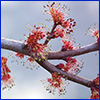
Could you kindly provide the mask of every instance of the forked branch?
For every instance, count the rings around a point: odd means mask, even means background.
[[[92,81],[88,79],[87,79],[74,75],[71,74],[63,71],[55,67],[56,66],[52,64],[47,61],[48,60],[42,61],[38,61],[37,59],[37,63],[39,64],[44,68],[51,73],[54,72],[56,72],[63,76],[63,78],[67,79],[66,78],[71,81],[78,83],[85,86],[90,87],[90,85]],[[83,47],[79,49],[70,51],[66,51],[62,52],[63,51],[56,52],[54,52],[50,53],[49,51],[49,56],[48,54],[47,59],[62,59],[67,56],[75,56],[88,53],[90,52],[99,50],[98,44],[96,43],[86,46]],[[22,42],[10,39],[2,38],[1,39],[1,48],[4,49],[5,49],[13,51],[26,55],[30,56],[29,53],[30,52],[26,49],[24,49],[22,48],[26,45]],[[95,87],[98,88],[100,87]]]

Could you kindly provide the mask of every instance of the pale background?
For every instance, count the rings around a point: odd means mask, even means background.
[[[11,63],[11,58],[12,57],[8,58],[8,65],[11,65],[12,76],[15,78],[15,82],[16,86],[13,87],[10,91],[8,90],[1,91],[1,98],[4,99],[87,99],[90,97],[91,93],[90,89],[86,87],[73,82],[67,81],[71,84],[66,88],[67,92],[65,95],[61,96],[49,94],[45,89],[43,84],[39,81],[42,79],[47,79],[45,78],[52,76],[44,69],[40,67],[37,71],[35,68],[32,70],[24,68],[27,66],[24,66],[23,68],[22,64],[17,65],[17,62]],[[27,23],[29,23],[33,26],[34,22],[39,23],[46,23],[49,28],[54,23],[49,23],[44,20],[50,16],[48,15],[44,16],[41,10],[43,9],[43,5],[45,5],[49,2],[45,1],[6,1],[2,1],[1,4],[1,36],[7,38],[15,39],[16,40],[25,39],[23,35],[23,34],[27,34],[27,36],[29,32],[26,27]],[[92,25],[96,23],[99,25],[99,1],[58,1],[62,4],[66,4],[70,10],[70,15],[67,17],[71,17],[74,18],[77,23],[77,26],[75,27],[74,36],[76,38],[76,42],[81,44],[81,46],[96,42],[95,41],[95,39],[90,35],[85,35],[87,29]],[[95,57],[96,52],[92,52],[92,53],[87,54],[76,57],[78,59],[83,59],[84,63],[84,66],[82,70],[79,74],[79,76],[85,77],[93,80],[97,75],[99,71],[99,67],[98,62],[99,64],[99,60],[98,51],[96,56]],[[60,50],[61,46],[59,39],[55,39],[57,40],[53,40],[48,44],[52,44],[52,51],[59,50]],[[6,50],[2,50],[1,52],[1,56],[5,56],[6,57],[8,56],[10,51]],[[54,64],[58,64],[60,62],[56,60],[57,61],[49,61]]]

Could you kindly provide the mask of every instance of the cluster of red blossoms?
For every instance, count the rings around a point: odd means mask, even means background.
[[[29,67],[27,66],[28,69],[30,66],[30,69],[33,69],[33,61],[35,63],[35,61],[32,57],[28,57],[26,62],[30,61],[29,62]],[[18,53],[16,53],[15,56],[21,59],[22,59],[26,56],[25,55]],[[23,67],[25,63],[23,60]],[[19,61],[18,60],[18,62],[19,62]],[[35,65],[36,65],[37,64],[35,64]],[[37,69],[37,66],[36,67]]]
[[[63,27],[63,29],[58,28],[57,27],[53,33],[53,37],[51,38],[56,38],[60,36],[62,39],[65,35],[66,34],[70,34],[70,32],[73,32],[73,28],[76,24],[77,23],[73,20],[75,19],[70,18],[66,20],[65,19],[65,18],[67,14],[68,9],[67,12],[64,7],[64,5],[61,9],[60,6],[60,4],[57,5],[57,3],[56,5],[54,1],[52,4],[44,6],[43,7],[47,9],[47,8],[49,9],[44,11],[46,12],[52,16],[52,20],[54,21],[54,25],[56,26],[59,25]]]
[[[56,28],[55,29],[52,34],[52,38],[56,38],[60,37],[61,38],[64,45],[62,47],[61,51],[72,50],[73,50],[73,44],[72,46],[71,41],[67,41],[66,38],[72,31],[73,33],[73,28],[76,24],[77,23],[73,20],[75,19],[70,18],[66,20],[65,19],[65,18],[67,14],[65,9],[63,6],[60,10],[60,4],[56,5],[54,1],[51,5],[47,5],[43,7],[45,8],[49,8],[50,9],[44,11],[46,12],[52,16],[52,20],[53,20],[55,26],[59,26]],[[67,57],[68,58],[63,59],[67,62],[65,66],[63,63],[61,63],[55,66],[56,67],[66,72],[69,72],[75,75],[79,73],[77,72],[79,72],[82,65],[82,63],[77,61],[75,58]],[[52,76],[52,78],[48,78],[48,83],[50,84],[46,87],[49,87],[48,91],[49,89],[51,92],[51,88],[53,91],[57,88],[59,91],[60,94],[63,90],[64,93],[65,89],[65,85],[62,89],[61,85],[63,82],[64,81],[60,78],[63,77],[57,74],[58,73],[53,73]]]
[[[66,84],[67,84],[64,79],[62,79],[63,76],[59,74],[61,73],[58,73],[54,72],[53,74],[52,72],[52,78],[48,78],[47,81],[48,85],[47,83],[46,90],[47,90],[51,93],[52,93],[53,95],[56,90],[57,88],[58,90],[59,95],[64,95],[66,91]],[[66,57],[64,60],[67,62],[65,66],[63,63],[61,63],[55,66],[55,67],[59,68],[59,69],[64,71],[67,72],[71,73],[75,75],[79,73],[80,71],[81,66],[82,68],[82,63],[78,62],[75,58],[70,57]],[[68,77],[64,78],[67,79],[67,78]]]
[[[76,24],[77,23],[73,20],[75,19],[70,18],[66,20],[65,19],[66,15],[68,15],[67,11],[69,11],[70,10],[65,10],[64,5],[60,10],[60,4],[56,5],[54,1],[51,5],[44,6],[44,8],[48,8],[50,10],[45,10],[45,12],[46,12],[52,16],[52,19],[54,23],[55,28],[52,33],[51,35],[52,38],[56,38],[60,37],[61,38],[64,45],[62,46],[61,51],[72,50],[73,50],[73,45],[70,43],[72,42],[65,39],[74,29],[73,29]],[[46,36],[45,33],[44,31],[43,33],[43,28],[37,27],[34,24],[32,31],[29,27],[30,32],[31,32],[25,41],[27,44],[27,48],[29,51],[31,56],[31,54],[32,54],[38,57],[38,58],[34,60],[32,57],[30,57],[26,60],[33,64],[33,60],[34,61],[40,58],[39,57],[39,56],[44,57],[43,53],[44,48],[47,46],[40,43],[37,43]],[[48,78],[47,81],[48,85],[46,86],[46,90],[49,90],[49,92],[54,94],[54,93],[57,88],[60,95],[65,94],[66,90],[66,82],[61,78],[64,76],[58,75],[60,74],[55,72],[53,73],[52,74],[52,78]],[[75,75],[79,73],[80,72],[80,68],[82,68],[82,62],[78,62],[75,58],[70,57],[66,57],[64,60],[66,61],[66,64],[61,63],[55,66],[56,67],[63,71],[68,72]],[[12,84],[13,80],[9,73],[11,72],[9,68],[8,68],[6,64],[7,62],[7,58],[3,57],[1,59],[1,81],[3,86],[4,84],[4,87],[8,87]],[[99,99],[99,90],[93,87],[98,86],[99,86],[99,77],[96,78],[96,80],[95,78],[91,84],[91,92],[92,94],[90,98],[93,99]],[[96,30],[95,27],[94,28],[90,28],[89,31],[94,36],[97,38],[97,42],[99,42],[99,30]],[[18,58],[23,59],[25,55],[18,53],[16,53],[15,56],[20,57]],[[58,26],[62,27],[60,28],[56,27]],[[49,33],[48,31],[47,33]]]
[[[99,42],[99,30],[98,30],[94,32],[94,36],[97,38],[97,42]]]
[[[27,48],[31,54],[32,52],[34,56],[35,53],[39,54],[43,54],[42,53],[43,50],[46,46],[40,43],[37,42],[45,37],[45,33],[42,31],[43,30],[39,28],[41,27],[36,27],[34,24],[34,29],[30,32],[33,34],[29,34],[28,38],[26,39],[28,40],[25,40],[27,44],[28,47]]]
[[[62,47],[61,51],[72,50],[73,50],[73,44],[72,46],[71,41],[62,40],[62,41],[64,44]]]
[[[95,36],[97,40],[98,44],[99,42],[99,31],[96,24],[93,25],[95,26],[90,27],[88,31],[88,33],[92,34],[92,36]]]
[[[33,62],[35,60],[31,57],[30,56],[27,60],[31,62]]]
[[[55,66],[58,68],[66,72],[67,72],[71,73],[75,75],[79,73],[81,68],[82,68],[82,63],[77,61],[75,58],[69,57],[67,57],[65,58],[66,64],[65,66],[63,63],[61,63]]]
[[[54,24],[59,25],[60,25],[65,28],[69,28],[71,31],[71,27],[74,27],[76,23],[75,21],[74,23],[73,21],[75,20],[71,18],[69,20],[68,18],[66,22],[65,18],[67,14],[66,12],[70,9],[66,10],[65,11],[64,5],[61,9],[60,6],[60,2],[57,6],[57,3],[56,5],[54,1],[53,3],[49,5],[43,6],[44,8],[48,7],[49,10],[46,10],[44,11],[51,15],[54,22]],[[73,23],[70,23],[72,22],[73,22]]]
[[[24,58],[24,55],[19,53],[17,53],[14,55],[20,58],[20,59]]]
[[[53,34],[53,38],[55,36],[56,39],[59,35],[61,38],[64,36],[64,32],[65,30],[66,34],[70,34],[70,32],[73,32],[73,28],[76,24],[77,23],[73,20],[75,19],[70,18],[66,20],[65,19],[65,18],[67,14],[67,11],[69,10],[64,10],[67,8],[64,8],[64,5],[61,9],[60,6],[60,4],[57,5],[57,3],[56,5],[54,1],[51,5],[47,5],[47,8],[49,8],[49,10],[46,10],[44,11],[51,15],[54,22],[54,25],[57,25],[55,26],[60,25],[65,29],[63,29],[59,30],[61,29],[56,29],[56,30]],[[46,8],[46,6],[43,7]]]
[[[71,41],[68,41],[65,39],[67,34],[68,37],[68,33],[69,35],[72,31],[73,33],[73,28],[76,24],[77,23],[73,20],[75,19],[70,18],[66,20],[65,19],[65,18],[67,14],[68,9],[67,11],[66,8],[64,6],[61,8],[60,9],[60,4],[57,5],[57,3],[56,5],[54,1],[51,5],[47,5],[43,7],[45,8],[49,8],[50,9],[44,11],[51,15],[54,22],[54,25],[57,26],[59,25],[63,27],[63,29],[61,28],[56,28],[52,34],[53,35],[52,38],[56,38],[60,37],[61,38],[63,43],[65,44],[63,45],[61,50],[63,51],[68,50],[72,50],[73,48],[73,44],[72,46]]]
[[[48,78],[46,82],[44,81],[46,84],[45,86],[47,91],[49,91],[49,93],[51,93],[55,95],[56,89],[58,90],[59,95],[64,95],[66,91],[66,86],[67,84],[64,79],[60,78],[63,76],[57,74],[55,71],[53,74],[52,72],[52,78]],[[42,81],[43,83],[43,80]],[[48,84],[47,85],[47,83],[48,83]]]
[[[64,36],[64,30],[62,29],[56,28],[54,33],[53,34],[52,38],[58,38],[60,36],[62,39]]]
[[[90,99],[99,99],[99,89],[95,88],[97,85],[99,88],[99,74],[98,77],[92,81],[91,86],[91,91],[92,95],[91,95]]]
[[[4,89],[8,87],[10,88],[14,85],[13,82],[14,82],[12,77],[11,77],[9,73],[11,72],[7,65],[7,58],[3,57],[1,57],[1,85],[3,88],[1,89]]]

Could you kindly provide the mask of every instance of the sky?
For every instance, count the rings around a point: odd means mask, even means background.
[[[2,48],[1,52],[1,56],[8,57],[8,64],[9,65],[12,72],[11,72],[12,77],[14,77],[15,85],[9,92],[9,90],[5,90],[1,91],[1,98],[4,99],[87,99],[90,97],[91,93],[90,89],[86,87],[76,83],[69,81],[66,82],[71,83],[66,87],[67,93],[64,95],[60,96],[51,94],[46,91],[43,84],[39,80],[46,79],[51,76],[49,72],[48,72],[40,66],[38,70],[34,67],[33,70],[27,69],[26,66],[29,66],[27,62],[24,67],[21,63],[17,64],[17,62],[10,63],[14,59],[11,57],[13,56],[9,57],[9,53],[15,53],[8,50],[3,50]],[[25,40],[24,34],[28,35],[29,31],[26,27],[29,22],[30,25],[34,25],[35,21],[38,26],[38,23],[42,23],[46,24],[51,30],[51,25],[53,25],[53,22],[50,23],[45,20],[51,16],[49,15],[43,15],[42,8],[43,10],[43,5],[45,5],[49,3],[46,1],[1,1],[1,36],[7,38],[18,40],[23,39],[21,40]],[[70,14],[68,17],[74,18],[77,24],[75,27],[75,30],[72,36],[76,38],[76,43],[81,45],[82,46],[90,44],[95,42],[97,40],[90,35],[85,35],[87,30],[90,26],[95,24],[99,25],[99,1],[57,1],[60,2],[63,6],[63,4],[67,5],[68,8],[70,8]],[[84,64],[82,70],[78,75],[92,80],[96,77],[99,72],[99,57],[98,52],[92,52],[90,53],[75,57],[78,60],[83,59]],[[49,42],[49,45],[52,45],[51,50],[52,51],[57,51],[61,49],[61,45],[62,45],[58,38]],[[63,61],[53,60],[48,61],[56,65],[57,64],[63,62]],[[17,57],[14,58],[17,59]],[[21,62],[20,59],[19,62]]]

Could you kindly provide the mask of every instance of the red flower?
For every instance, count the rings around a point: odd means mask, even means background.
[[[47,80],[53,87],[58,88],[61,86],[62,82],[61,76],[57,76],[59,75],[55,72],[53,73],[52,74],[52,78],[48,78]]]
[[[20,59],[24,58],[24,55],[19,53],[17,53],[14,55],[20,58]]]
[[[66,28],[66,33],[69,34],[71,33],[69,32],[73,32],[73,29],[72,29],[76,24],[77,23],[73,21],[75,20],[71,18],[67,19],[67,22],[65,19],[66,15],[68,15],[67,11],[69,11],[69,9],[65,9],[64,7],[60,8],[60,4],[56,5],[54,1],[51,5],[47,5],[47,8],[49,8],[49,10],[46,10],[44,11],[51,15],[55,25],[60,25],[64,28]],[[43,7],[46,8],[46,6]],[[62,35],[61,37],[63,37]],[[58,38],[58,35],[57,36]]]
[[[51,79],[50,78],[47,79],[49,83],[50,81],[51,83]]]
[[[3,57],[1,57],[1,72],[2,76],[4,74],[9,74],[7,73],[11,72],[9,68],[8,68],[6,64],[7,64],[7,58]]]
[[[69,50],[73,50],[73,46],[70,41],[62,40],[64,44],[65,45],[63,45],[61,50],[64,51]]]
[[[65,93],[66,91],[65,86],[66,88],[66,82],[62,79],[60,78],[62,77],[55,72],[53,73],[52,74],[52,78],[48,78],[47,80],[47,84],[45,85],[47,92],[48,90],[50,94],[51,93],[55,94],[54,91],[55,93],[57,89],[58,91],[58,92],[60,95]],[[46,81],[42,82],[44,81],[41,82],[46,83]]]
[[[99,30],[98,30],[96,31],[95,31],[93,35],[97,38],[97,42],[99,43]]]
[[[6,75],[1,76],[1,80],[6,81],[7,82],[9,78],[10,80],[11,76],[8,74]]]
[[[34,24],[33,30],[30,32],[33,34],[29,34],[29,38],[28,36],[27,40],[25,40],[26,42],[28,47],[26,48],[29,49],[30,54],[31,53],[41,53],[46,46],[42,44],[38,43],[38,40],[40,40],[44,38],[45,37],[45,33],[42,31],[43,29],[44,28],[40,29],[40,27],[36,27]]]
[[[66,57],[64,60],[66,61],[66,65],[65,65],[62,63],[59,64],[54,67],[56,67],[66,72],[72,73],[73,74],[77,74],[80,70],[82,64],[80,63],[82,62],[78,62],[75,58],[70,57]]]
[[[72,28],[75,26],[76,26],[76,22],[74,22],[74,19],[70,18],[68,19],[66,20],[68,21],[62,21],[62,22],[61,26],[65,28],[66,28],[67,31],[66,32],[67,34],[71,34],[69,33],[74,31],[73,30]]]
[[[99,86],[99,76],[93,80],[91,84],[91,90],[92,96],[91,94],[90,99],[99,99],[99,89],[95,88],[95,86]]]
[[[95,85],[99,85],[99,75],[97,78],[93,80],[93,81]]]
[[[98,44],[99,42],[99,31],[97,27],[97,25],[93,25],[95,26],[90,27],[88,31],[88,33],[96,37],[97,39]]]
[[[7,66],[7,58],[3,57],[1,57],[1,85],[4,87],[9,87],[9,85],[11,85],[13,81],[13,80],[10,75],[9,73],[11,72],[9,68]]]
[[[62,11],[60,8],[60,3],[59,5],[55,5],[55,3],[54,1],[51,5],[47,5],[47,6],[49,9],[49,11],[45,10],[45,12],[49,13],[52,17],[55,24],[61,24],[63,22],[66,15],[64,13],[65,11],[62,7]],[[46,8],[46,6],[43,7]],[[55,7],[56,6],[58,7]]]
[[[62,39],[64,36],[64,30],[63,29],[61,30],[58,28],[56,28],[54,33],[53,34],[53,38],[58,38],[60,36]]]
[[[92,96],[91,94],[90,99],[99,99],[99,95],[96,91],[92,91]]]
[[[7,58],[3,57],[1,57],[1,66],[5,65],[7,62]]]
[[[50,9],[50,13],[53,19],[55,24],[61,24],[64,19],[65,15],[57,9],[55,7],[54,9],[54,5],[53,8]]]
[[[70,63],[68,63],[70,62],[66,63],[66,65],[64,69],[66,72],[72,67]]]
[[[35,60],[31,57],[30,56],[27,60],[31,62]]]
[[[63,21],[61,25],[63,26],[61,27],[67,28],[65,27],[69,27],[70,23],[67,21]]]
[[[65,60],[67,62],[72,60],[72,57],[66,57]]]
[[[64,68],[64,64],[62,63],[59,64],[55,66],[60,69]]]

